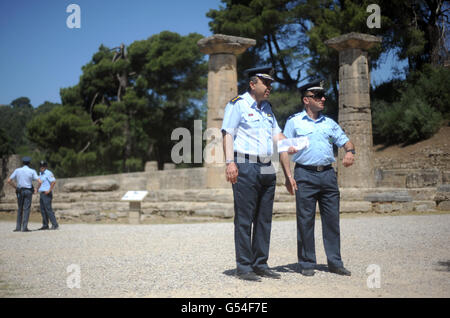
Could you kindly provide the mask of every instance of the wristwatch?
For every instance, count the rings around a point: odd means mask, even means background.
[[[350,152],[355,155],[355,149],[348,149],[350,150],[346,150],[346,152]]]
[[[234,159],[227,159],[226,162],[226,164],[229,164],[234,162]]]

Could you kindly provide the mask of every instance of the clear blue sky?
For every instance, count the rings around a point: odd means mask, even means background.
[[[101,44],[111,48],[123,44],[128,45],[137,40],[145,39],[164,30],[168,30],[184,35],[194,32],[207,36],[211,35],[206,14],[211,9],[218,9],[221,1],[216,0],[61,0],[0,0],[0,104],[8,104],[16,98],[24,96],[30,98],[32,105],[36,107],[46,101],[60,103],[59,88],[77,85],[81,72],[81,67],[88,63]],[[67,27],[66,20],[72,14],[66,12],[66,8],[73,3],[81,7],[81,29],[71,29]],[[384,67],[372,73],[372,83],[378,84],[392,76],[391,67],[395,60],[387,58]]]
[[[88,63],[101,44],[113,48],[123,43],[128,45],[137,40],[143,40],[166,29],[184,35],[194,32],[207,36],[211,35],[206,14],[211,9],[218,9],[221,0],[69,0],[0,0],[0,104],[8,104],[13,100],[22,96],[30,98],[32,105],[36,107],[45,101],[60,102],[59,88],[77,85],[81,72],[81,67]],[[71,3],[81,6],[81,29],[71,29],[67,27],[66,20],[72,14],[65,11]]]

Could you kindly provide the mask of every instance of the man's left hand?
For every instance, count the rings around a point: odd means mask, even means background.
[[[346,152],[346,153],[343,159],[343,163],[344,167],[348,167],[352,165],[354,162],[354,157],[353,153],[349,152]]]

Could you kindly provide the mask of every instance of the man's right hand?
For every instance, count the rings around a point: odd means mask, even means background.
[[[288,192],[292,195],[294,195],[295,191],[298,189],[297,184],[295,180],[291,175],[290,177],[286,178],[285,185]]]
[[[226,180],[231,183],[234,184],[237,182],[238,173],[238,169],[236,163],[234,162],[230,163],[228,163],[226,167]]]

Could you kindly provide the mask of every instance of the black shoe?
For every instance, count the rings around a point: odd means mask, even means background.
[[[253,272],[246,272],[248,273],[241,274],[237,274],[237,276],[239,279],[251,281],[261,281],[261,278],[258,276]]]
[[[58,230],[59,228],[59,226],[53,226],[49,229],[52,230]]]
[[[13,232],[20,232],[22,230],[18,229],[14,229],[16,230],[13,230]]]
[[[42,227],[37,230],[49,230],[49,227],[47,226],[42,226]]]
[[[21,231],[23,232],[30,232],[32,231],[27,228],[26,228]]]
[[[255,268],[254,271],[257,275],[264,277],[266,277],[276,279],[280,279],[281,277],[281,275],[267,268],[261,269],[259,269]]]
[[[300,272],[302,275],[307,276],[314,276],[315,272],[314,269],[310,268],[311,269],[301,269]]]
[[[351,276],[351,272],[343,267],[337,267],[339,268],[333,267],[329,267],[329,271],[336,274],[346,276]]]

